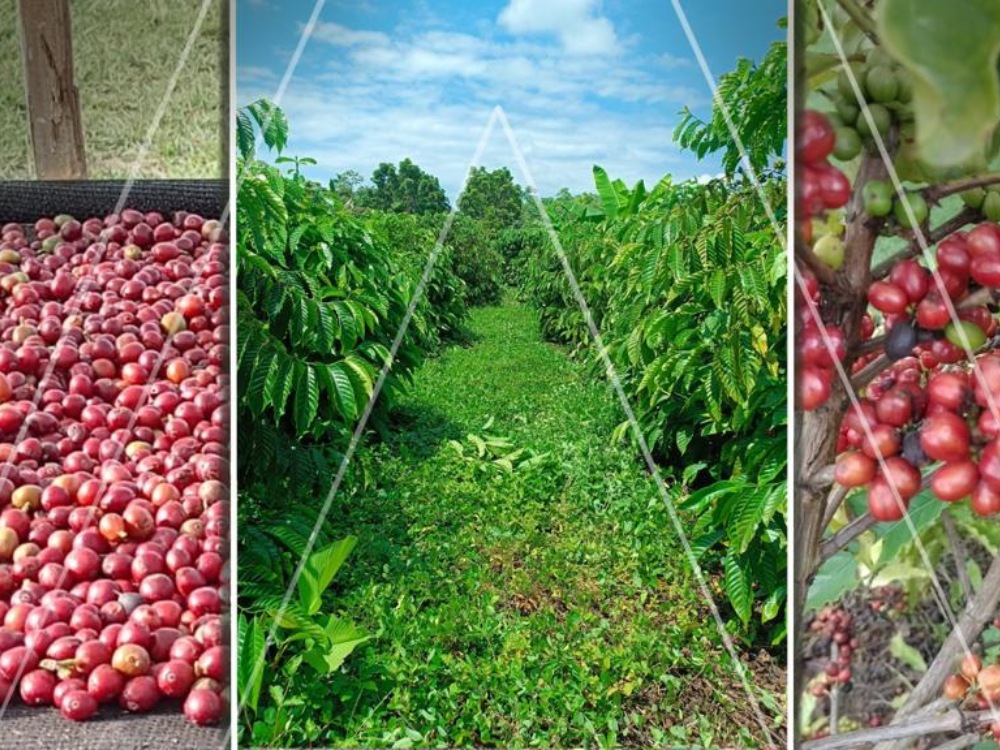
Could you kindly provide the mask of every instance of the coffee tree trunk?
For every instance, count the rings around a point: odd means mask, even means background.
[[[835,460],[840,425],[850,404],[850,397],[839,378],[834,384],[829,401],[813,412],[798,412],[795,451],[796,480],[794,489],[796,526],[794,555],[796,621],[801,630],[804,623],[809,585],[820,563],[819,552],[828,511],[827,505],[831,490],[827,470]],[[846,335],[847,355],[843,363],[844,372],[849,375],[861,340],[860,331],[861,321],[867,309],[867,291],[871,278],[871,262],[881,220],[865,217],[862,206],[861,188],[869,179],[886,180],[888,170],[879,155],[868,154],[862,161],[847,210],[845,236],[847,255],[841,271],[832,277],[832,286],[826,290],[820,311],[826,323],[840,326]],[[795,683],[800,689],[804,684],[802,664],[797,656],[795,668]],[[803,633],[800,629],[795,642],[801,645]],[[796,655],[803,653],[801,648],[796,648]]]

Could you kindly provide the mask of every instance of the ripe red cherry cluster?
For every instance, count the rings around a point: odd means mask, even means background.
[[[836,145],[837,137],[833,125],[825,115],[814,110],[805,110],[799,134],[796,156],[801,169],[800,195],[805,216],[810,218],[846,205],[851,195],[851,185],[846,176],[836,167],[829,163],[829,159]]]
[[[995,705],[1000,703],[1000,664],[993,664],[984,667],[981,657],[975,654],[970,654],[963,658],[959,670],[948,677],[943,684],[943,696],[949,700],[956,701],[970,700],[980,711],[988,709],[991,703]]]
[[[876,613],[884,613],[901,612],[905,609],[906,605],[905,593],[901,587],[892,585],[888,585],[878,587],[872,590],[872,597],[869,602],[869,606],[872,611]]]
[[[869,511],[878,521],[901,520],[910,499],[920,491],[922,478],[919,468],[931,462],[941,462],[929,481],[932,492],[942,501],[955,502],[971,496],[971,507],[978,515],[987,516],[1000,512],[1000,426],[989,407],[990,397],[1000,405],[1000,354],[988,353],[977,357],[978,374],[957,366],[947,370],[936,369],[924,382],[924,371],[918,359],[911,357],[897,362],[869,387],[866,398],[848,412],[842,425],[841,448],[855,449],[841,454],[835,468],[835,480],[845,488],[867,486]],[[878,465],[878,455],[884,459],[884,469]],[[892,483],[903,505],[897,502]]]
[[[846,354],[845,335],[839,327],[825,324],[826,340],[815,319],[801,299],[800,289],[796,289],[798,303],[796,307],[800,312],[802,322],[799,344],[801,368],[798,377],[798,398],[800,408],[809,411],[816,409],[829,399],[836,372],[834,357],[830,354],[832,349],[838,361],[842,361]],[[814,275],[806,271],[802,273],[806,286],[806,292],[817,308],[820,302],[820,286]]]
[[[911,358],[896,363],[883,373],[868,389],[867,397],[860,399],[857,407],[851,406],[842,422],[838,448],[842,453],[835,467],[835,480],[845,488],[868,486],[870,511],[879,521],[902,516],[891,488],[894,481],[904,504],[920,490],[921,476],[919,470],[902,456],[905,441],[902,429],[922,416],[926,405],[926,397],[919,383],[921,373],[917,359]],[[885,471],[881,470],[878,461],[879,454],[885,459]]]
[[[851,660],[853,652],[859,647],[859,642],[853,631],[853,617],[843,609],[826,607],[818,612],[810,624],[810,630],[827,638],[837,646],[836,657],[829,660],[822,679],[814,684],[812,690],[814,695],[821,696],[836,684],[847,684],[851,678]]]
[[[799,136],[796,155],[801,171],[802,178],[800,192],[805,220],[803,224],[807,242],[812,240],[811,219],[828,211],[842,208],[850,198],[851,186],[845,175],[828,161],[836,145],[836,133],[828,118],[817,111],[807,110],[804,114]],[[799,407],[807,411],[816,409],[828,400],[835,372],[833,359],[816,321],[800,296],[798,308],[803,311],[803,328],[799,346],[802,353],[802,365],[798,385]],[[843,360],[845,336],[842,330],[834,325],[824,325],[838,358]],[[818,308],[820,300],[819,284],[813,275],[802,270],[808,288],[806,293]]]
[[[30,706],[57,706],[68,719],[93,718],[102,704],[115,702],[130,712],[148,712],[164,698],[181,700],[188,719],[204,725],[220,720],[227,658],[221,614],[229,574],[224,553],[228,467],[225,430],[231,385],[225,371],[229,336],[226,283],[229,250],[220,224],[186,212],[171,217],[125,209],[121,214],[78,221],[68,216],[40,219],[30,228],[8,223],[0,234],[0,701],[13,693]]]
[[[869,304],[884,314],[887,332],[886,353],[892,360],[918,353],[925,367],[958,362],[965,358],[965,345],[976,349],[997,332],[997,322],[985,305],[959,305],[975,285],[987,288],[1000,288],[1000,226],[985,221],[968,232],[956,232],[940,242],[936,250],[937,281],[918,260],[904,259],[894,265],[887,279],[874,282],[868,292]],[[919,342],[919,332],[936,332],[944,334]],[[957,308],[959,324],[952,321],[948,302]]]
[[[830,353],[831,347],[838,361],[843,361],[846,354],[846,345],[843,330],[837,326],[825,325],[826,341],[814,317],[802,304],[798,304],[802,324],[800,338],[800,370],[797,387],[799,407],[807,411],[816,410],[829,399],[836,373],[834,359]],[[817,306],[819,302],[819,284],[811,273],[805,272],[803,276],[812,299]],[[872,338],[875,328],[872,318],[866,312],[861,321],[861,339],[866,340]],[[852,365],[851,372],[857,372],[869,362],[878,357],[878,351],[857,358]]]

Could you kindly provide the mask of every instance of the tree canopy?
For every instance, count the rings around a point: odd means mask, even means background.
[[[363,189],[364,179],[362,175],[354,170],[348,170],[338,174],[334,178],[330,180],[330,188],[343,202],[354,201],[359,191]]]
[[[733,176],[741,166],[740,150],[730,133],[723,108],[717,105],[721,99],[746,150],[747,158],[756,173],[778,165],[775,160],[782,156],[787,135],[787,44],[775,41],[759,65],[741,57],[735,69],[719,77],[715,106],[708,121],[701,120],[686,107],[682,111],[683,118],[674,133],[678,145],[693,150],[699,158],[722,151],[722,166],[727,176]]]
[[[458,204],[461,212],[470,218],[484,222],[492,233],[503,229],[516,227],[521,224],[522,206],[527,192],[515,182],[509,169],[505,167],[491,171],[483,167],[474,167]]]
[[[383,162],[374,171],[371,180],[372,186],[361,188],[358,192],[359,202],[367,208],[391,212],[419,214],[447,212],[451,207],[438,178],[425,172],[410,159],[406,158],[400,162],[398,166]]]

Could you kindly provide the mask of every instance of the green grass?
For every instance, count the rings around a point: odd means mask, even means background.
[[[89,178],[127,178],[144,141],[198,14],[201,0],[73,0],[71,4],[76,82],[80,95]],[[224,177],[222,134],[227,126],[222,55],[229,48],[222,38],[222,1],[214,0],[192,49],[186,65],[138,171],[139,178]],[[30,151],[16,6],[16,0],[0,0],[0,179],[31,179],[35,177]]]
[[[336,607],[375,636],[347,660],[344,673],[329,685],[311,690],[316,705],[305,734],[316,743],[355,746],[648,746],[755,747],[760,734],[654,486],[628,449],[609,444],[608,436],[619,419],[609,389],[569,360],[561,349],[541,342],[534,312],[509,304],[472,312],[473,346],[452,348],[420,369],[394,420],[403,427],[383,448],[361,455],[378,484],[333,512],[335,534],[357,534],[361,540],[338,579]],[[518,448],[550,455],[536,466],[508,473],[479,457],[467,434],[505,436]],[[781,699],[761,688],[763,698],[779,716]],[[450,440],[464,445],[461,457]]]

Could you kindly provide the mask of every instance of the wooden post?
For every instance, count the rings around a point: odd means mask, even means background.
[[[221,148],[219,176],[223,179],[228,179],[230,174],[229,167],[231,158],[230,145],[235,130],[230,121],[231,108],[233,104],[233,98],[231,94],[230,74],[232,61],[230,56],[235,47],[230,45],[234,14],[235,1],[227,0],[222,0],[220,10],[220,25],[221,33],[220,56],[221,89],[220,94],[221,123],[220,144]],[[234,83],[231,89],[235,90]]]
[[[77,179],[86,177],[85,151],[78,93],[74,83],[70,9],[68,0],[18,0],[22,52],[29,123],[37,179]]]

